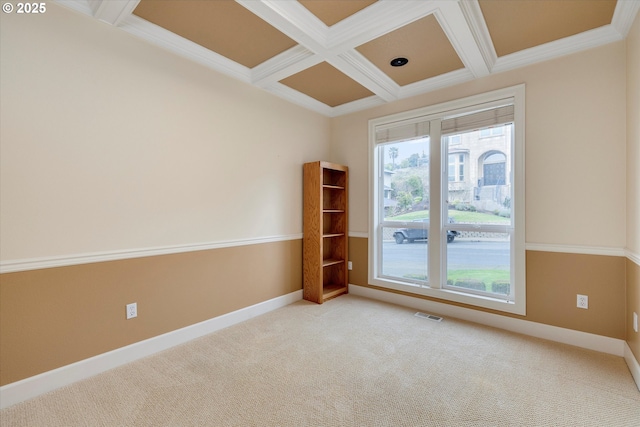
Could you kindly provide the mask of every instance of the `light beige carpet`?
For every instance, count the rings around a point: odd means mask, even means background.
[[[345,294],[322,305],[302,301],[265,315],[7,409],[0,414],[1,427],[18,426],[599,426],[640,426],[640,395],[623,358],[523,336],[448,318],[439,323],[413,316],[416,311]]]

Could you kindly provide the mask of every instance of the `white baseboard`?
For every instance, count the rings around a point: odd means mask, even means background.
[[[285,306],[302,299],[302,289],[280,297],[269,300],[171,332],[142,341],[34,376],[0,387],[0,409],[2,409],[37,396],[117,367],[170,348],[271,311]]]
[[[624,358],[627,364],[637,386],[640,392],[640,365],[631,350],[627,343],[625,343],[624,354]]]
[[[349,284],[349,294],[357,295],[408,307],[444,316],[448,316],[510,331],[536,337],[615,355],[620,357],[624,356],[626,342],[622,340],[574,330],[499,315],[404,295],[351,284]]]

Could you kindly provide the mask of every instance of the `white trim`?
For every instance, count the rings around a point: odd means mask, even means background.
[[[630,260],[632,261],[639,266],[640,266],[640,254],[635,253],[630,250],[631,249],[626,249],[625,252],[626,257]]]
[[[610,25],[601,27],[568,37],[523,50],[497,58],[492,73],[498,73],[511,70],[586,50],[601,46],[610,43],[622,40],[623,38],[617,30]]]
[[[466,68],[472,72],[474,76],[478,78],[486,76],[490,74],[490,70],[478,43],[477,43],[473,30],[470,26],[463,10],[458,2],[442,2],[438,10],[434,14],[440,25]]]
[[[329,27],[298,2],[271,0],[235,0],[242,6],[298,43],[293,51],[278,55],[251,69],[142,19],[132,13],[139,0],[54,0],[57,4],[110,24],[181,56],[246,83],[252,84],[296,104],[329,117],[335,117],[371,108],[382,103],[419,95],[475,78],[510,70],[624,39],[628,32],[640,7],[638,0],[618,0],[611,24],[498,58],[477,0],[380,1]],[[356,47],[431,14],[434,15],[466,67],[443,76],[438,76],[400,87],[372,64],[359,58]],[[348,76],[374,92],[375,96],[335,107],[313,100],[292,89],[285,91],[275,82],[323,61],[331,63]]]
[[[326,114],[330,117],[337,117],[343,115],[348,114],[383,105],[386,101],[376,95],[374,95],[369,97],[354,101],[334,107],[328,107],[332,109],[329,114]]]
[[[302,239],[302,232],[300,234],[264,237],[260,238],[213,242],[183,245],[177,245],[158,247],[99,252],[64,256],[47,257],[4,261],[0,262],[0,274],[14,272],[92,263],[136,258],[207,250],[267,243]]]
[[[279,82],[268,85],[263,88],[274,95],[293,103],[326,116],[331,117],[333,111],[333,108],[315,99]]]
[[[293,303],[302,299],[302,289],[288,294],[278,297],[226,314],[189,326],[148,339],[59,368],[0,387],[0,410],[10,406],[106,371],[154,354],[225,328],[242,322]]]
[[[539,244],[537,243],[527,243],[525,247],[527,251],[536,251],[551,252],[568,253],[581,254],[625,257],[625,250],[621,248],[603,247],[597,247],[574,245]]]
[[[349,294],[356,295],[387,302],[437,314],[444,317],[448,316],[535,337],[576,346],[623,357],[625,341],[618,339],[603,336],[539,323],[466,308],[404,295],[351,284],[349,284]]]
[[[377,128],[386,124],[419,118],[432,121],[430,125],[430,138],[440,141],[440,123],[445,116],[513,103],[515,124],[513,144],[514,188],[514,205],[515,219],[511,251],[513,269],[512,274],[513,291],[508,300],[490,296],[481,296],[469,293],[440,288],[443,275],[441,253],[438,234],[429,239],[429,259],[430,287],[416,287],[404,280],[385,277],[380,273],[381,246],[377,235],[380,231],[379,225],[384,226],[378,217],[380,213],[379,206],[369,205],[370,212],[368,255],[369,259],[368,280],[370,284],[442,299],[520,315],[526,315],[526,282],[525,239],[524,233],[525,213],[524,150],[525,84],[518,85],[480,94],[369,120],[369,192],[370,200],[376,200],[379,196],[382,165],[375,136]],[[446,176],[442,175],[440,163],[431,162],[430,179],[432,183],[438,182],[442,185],[431,187],[431,199],[439,202],[431,205],[430,214],[433,223],[440,223],[441,214],[440,209],[441,195],[446,185]],[[430,159],[443,159],[439,144],[431,144]]]
[[[94,12],[94,6],[96,10],[100,4],[95,0],[87,0],[83,1],[71,0],[55,0],[55,3],[80,13],[88,16],[93,17]]]
[[[441,2],[427,1],[395,1],[379,1],[342,20],[329,28],[328,35],[327,48],[340,53],[356,47],[433,13],[440,7]]]
[[[497,55],[487,26],[481,9],[477,0],[470,0],[458,3],[467,21],[476,43],[489,70],[491,71],[497,59]]]
[[[637,386],[640,392],[640,364],[631,350],[628,344],[625,341],[624,352],[624,358]]]
[[[626,38],[634,22],[636,15],[640,10],[640,3],[636,0],[618,0],[614,12],[611,25],[620,33],[622,37]]]
[[[161,27],[132,14],[123,20],[119,28],[131,34],[169,51],[231,77],[246,83],[251,83],[251,71],[250,69],[223,56],[176,34],[168,31]]]
[[[327,43],[328,33],[328,29],[326,25],[301,4],[297,2],[286,2],[271,0],[253,1],[255,0],[236,0],[236,2],[296,42],[310,50],[322,56],[326,56],[326,51],[325,47]]]
[[[472,72],[465,68],[463,68],[420,81],[400,87],[398,95],[400,99],[408,98],[440,89],[471,81],[474,79]]]
[[[386,101],[393,101],[398,99],[400,86],[396,83],[386,74],[373,65],[366,57],[355,50],[348,51],[332,59],[327,60],[330,64],[346,74],[359,83]]]
[[[259,87],[267,87],[268,85],[276,83],[285,78],[302,71],[307,68],[314,66],[322,62],[322,58],[300,45],[297,45],[273,57],[251,69],[252,79],[252,83]]]
[[[123,0],[119,1],[93,0],[94,13],[94,17],[111,25],[117,26],[124,19],[130,15],[140,2],[140,0]]]

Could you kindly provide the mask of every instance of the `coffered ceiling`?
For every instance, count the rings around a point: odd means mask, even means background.
[[[294,103],[329,116],[341,115],[586,49],[624,39],[640,7],[639,0],[278,0],[56,0],[61,4],[108,23],[210,68],[273,93]],[[408,64],[395,68],[389,62],[399,57],[408,59]]]

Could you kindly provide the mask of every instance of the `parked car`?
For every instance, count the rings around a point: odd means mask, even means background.
[[[413,243],[416,240],[428,240],[428,233],[429,219],[419,219],[413,221],[425,223],[425,228],[402,228],[394,232],[393,236],[397,244],[402,244],[406,239],[409,243]],[[447,243],[450,243],[454,241],[455,237],[459,235],[459,231],[447,230]],[[454,223],[453,218],[449,217],[449,223]]]

